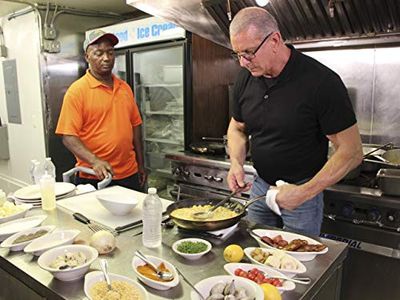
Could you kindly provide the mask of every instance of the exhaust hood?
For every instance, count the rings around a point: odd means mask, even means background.
[[[269,0],[265,7],[277,20],[282,34],[286,41],[295,44],[318,44],[322,46],[333,46],[375,43],[400,43],[400,2],[396,0]],[[230,16],[234,16],[242,7],[257,6],[255,0],[127,0],[127,4],[152,15],[160,17],[177,24],[187,30],[226,47],[230,48],[229,31]]]

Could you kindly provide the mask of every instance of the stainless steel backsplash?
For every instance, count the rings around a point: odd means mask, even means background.
[[[324,50],[316,51],[304,51],[304,53],[316,59],[329,67],[340,75],[348,89],[349,94],[358,119],[358,124],[362,138],[363,143],[378,144],[383,144],[387,142],[393,142],[396,146],[400,146],[400,85],[399,81],[400,75],[400,47],[381,47],[357,49]]]

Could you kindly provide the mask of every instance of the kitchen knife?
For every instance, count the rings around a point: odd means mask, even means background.
[[[121,232],[127,231],[128,230],[133,229],[142,225],[142,220],[138,220],[138,221],[133,222],[125,225],[116,227],[115,230],[120,233]]]

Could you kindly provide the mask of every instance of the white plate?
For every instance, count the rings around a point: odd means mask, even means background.
[[[154,256],[146,255],[149,260],[157,266],[162,262],[163,262],[168,270],[170,270],[174,277],[173,281],[164,282],[153,280],[143,275],[137,271],[137,267],[146,264],[139,257],[134,256],[132,260],[132,266],[135,273],[140,280],[145,284],[155,289],[160,290],[167,290],[178,285],[179,283],[179,276],[174,266],[169,262],[163,259]]]
[[[310,244],[321,244],[321,243],[313,239],[306,236],[294,233],[277,230],[257,229],[252,230],[256,235],[261,236],[267,236],[271,238],[271,239],[279,235],[281,235],[283,239],[290,243],[293,239],[301,239],[305,240]],[[312,260],[317,256],[315,255],[324,254],[328,252],[328,246],[324,250],[317,252],[304,252],[290,251],[282,250],[301,261],[308,261]],[[262,248],[263,247],[273,249],[277,249],[265,243],[260,239],[253,236]]]
[[[40,186],[38,185],[31,185],[22,188],[16,191],[14,194],[15,197],[24,200],[36,200],[41,199]],[[55,193],[56,197],[60,197],[61,196],[70,193],[75,190],[76,186],[74,184],[65,182],[56,182],[55,185]]]
[[[263,266],[267,266],[285,274],[285,275],[289,277],[293,277],[296,273],[297,274],[305,273],[307,269],[306,268],[304,264],[302,263],[297,259],[293,257],[291,257],[296,263],[298,267],[294,270],[290,269],[278,268],[271,267],[273,266],[266,265],[252,258],[251,254],[254,250],[258,248],[259,247],[249,247],[244,249],[244,252],[248,259],[253,263]],[[289,255],[282,251],[277,249],[272,249],[260,248],[263,252],[270,253],[277,252],[275,251],[280,251],[286,255],[290,256]]]
[[[200,258],[204,255],[208,253],[211,249],[212,247],[211,243],[206,240],[198,238],[184,238],[186,239],[181,239],[175,242],[174,243],[172,246],[173,251],[179,255],[189,260],[196,260]],[[207,246],[206,250],[203,251],[198,253],[184,253],[177,250],[179,249],[177,249],[180,243],[185,242],[185,241],[196,242],[200,242],[206,244]]]
[[[221,275],[219,276],[215,276],[207,278],[195,284],[196,289],[201,293],[204,299],[208,297],[212,287],[219,283],[223,283],[226,284],[232,282],[234,279],[234,283],[237,287],[241,287],[245,288],[250,299],[260,300],[264,300],[264,294],[262,289],[259,285],[252,281],[241,277],[226,275]],[[196,292],[192,291],[191,294],[191,300],[200,300],[199,296]]]
[[[37,239],[37,238],[27,241],[14,244],[13,243],[16,239],[23,235],[32,234],[33,234],[40,230],[46,230],[49,232],[42,236],[44,236],[48,234],[53,231],[56,227],[53,225],[46,225],[48,226],[44,226],[36,227],[24,230],[14,234],[2,242],[0,246],[5,248],[9,248],[11,252],[12,251],[19,251],[24,249],[26,245],[27,245]]]
[[[17,219],[22,218],[26,215],[27,211],[31,209],[34,206],[27,204],[17,204],[17,206],[22,208],[22,210],[18,212],[8,216],[4,217],[0,217],[0,224],[3,223]]]
[[[47,218],[47,215],[40,215],[38,216],[34,216],[26,218],[20,219],[15,220],[0,224],[0,241],[4,240],[15,233],[31,228],[38,226]]]
[[[248,271],[254,269],[252,268],[256,268],[259,270],[263,272],[266,277],[282,276],[286,276],[284,274],[270,267],[265,265],[255,266],[254,264],[242,263],[229,263],[224,265],[224,268],[226,272],[233,276],[235,276],[235,270],[239,268],[247,272]],[[295,289],[295,283],[290,281],[284,280],[282,280],[282,285],[281,287],[277,287],[281,292],[283,291],[287,291]]]
[[[49,272],[56,278],[62,281],[73,281],[82,278],[89,269],[91,265],[98,256],[98,251],[94,248],[90,246],[84,245],[66,245],[57,247],[44,252],[38,259],[38,265],[43,269]],[[83,253],[86,258],[86,262],[81,265],[77,266],[73,268],[69,268],[60,270],[55,268],[50,268],[51,263],[56,260],[58,256],[64,255],[67,253],[77,253],[79,252]]]
[[[59,230],[51,233],[45,236],[39,238],[32,242],[24,248],[24,252],[31,253],[36,256],[40,255],[44,252],[52,248],[73,243],[74,239],[79,235],[80,231],[78,230]]]
[[[86,274],[84,282],[84,290],[86,297],[87,297],[91,300],[92,300],[91,296],[90,295],[90,290],[93,284],[104,281],[104,276],[102,272],[98,271],[94,271],[87,274]],[[137,282],[127,277],[111,273],[109,273],[110,280],[113,281],[117,280],[119,281],[123,281],[128,283],[135,287],[138,291],[140,295],[140,299],[143,300],[149,300],[150,298],[148,292]]]

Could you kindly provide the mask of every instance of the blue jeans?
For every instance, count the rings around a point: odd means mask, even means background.
[[[291,231],[318,236],[320,233],[321,225],[323,217],[323,192],[322,192],[313,198],[305,202],[294,210],[290,211],[285,209],[281,209],[282,216],[278,216],[267,206],[265,201],[257,201],[249,207],[247,219],[258,224],[260,224],[278,227]],[[269,184],[256,175],[251,192],[251,198],[266,194],[269,188]],[[306,182],[305,180],[300,183]]]

